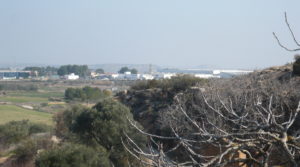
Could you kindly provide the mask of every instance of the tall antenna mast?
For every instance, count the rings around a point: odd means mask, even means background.
[[[153,73],[152,68],[152,64],[149,64],[149,74],[152,74]]]

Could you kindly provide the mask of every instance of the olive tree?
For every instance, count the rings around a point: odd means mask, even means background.
[[[138,163],[132,156],[125,151],[123,147],[121,142],[121,138],[124,137],[124,133],[130,135],[138,143],[142,145],[146,145],[146,141],[145,137],[139,134],[136,129],[131,126],[127,119],[128,118],[132,119],[133,117],[130,111],[127,107],[116,101],[112,99],[107,99],[98,103],[91,109],[86,109],[77,116],[74,121],[70,126],[70,131],[77,135],[78,135],[82,143],[89,143],[90,146],[97,147],[98,145],[106,149],[109,154],[109,158],[112,164],[116,166],[129,166],[132,164]]]

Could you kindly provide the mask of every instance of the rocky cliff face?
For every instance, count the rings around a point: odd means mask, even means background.
[[[130,108],[133,113],[135,119],[142,124],[142,126],[146,128],[147,131],[154,132],[152,133],[157,132],[160,123],[158,118],[159,116],[159,112],[163,111],[165,109],[172,103],[172,99],[174,95],[171,92],[165,91],[159,88],[151,88],[153,89],[137,90],[130,90],[125,93],[125,92],[119,94],[118,96],[119,100]]]

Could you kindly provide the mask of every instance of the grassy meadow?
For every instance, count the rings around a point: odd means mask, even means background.
[[[31,102],[32,103],[43,103],[48,102],[48,98],[35,97],[19,96],[1,96],[0,99],[1,102],[5,102],[18,103],[27,103]]]
[[[27,120],[38,123],[43,123],[48,125],[52,125],[53,123],[52,118],[52,114],[43,112],[39,112],[34,110],[26,109],[18,106],[12,105],[0,105],[0,124],[4,124],[10,121]]]
[[[49,91],[46,91],[43,90],[39,91],[26,91],[10,92],[8,94],[9,96],[24,97],[30,97],[41,98],[58,97],[62,97],[64,96],[64,92],[52,91],[53,92]]]

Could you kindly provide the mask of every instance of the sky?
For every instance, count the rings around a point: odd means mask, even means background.
[[[300,0],[230,0],[222,1],[212,0],[208,1],[198,0],[100,0],[0,0],[0,64],[19,64],[24,63],[53,65],[72,64],[150,64],[171,67],[194,67],[209,66],[226,68],[257,69],[278,65],[282,65],[292,61],[296,53],[288,52],[278,46],[271,32],[276,32],[282,42],[287,46],[291,47],[295,46],[284,21],[284,11],[288,13],[288,18],[296,36],[300,39],[300,24],[299,20],[300,12]]]

